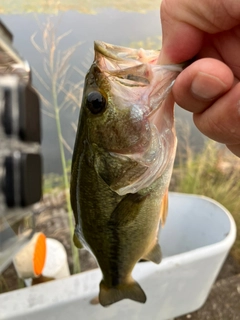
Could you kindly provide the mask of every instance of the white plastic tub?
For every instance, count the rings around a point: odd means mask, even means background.
[[[160,240],[164,258],[160,265],[156,265],[150,262],[139,263],[134,270],[133,275],[147,294],[147,304],[141,304],[128,300],[124,300],[106,308],[99,305],[92,305],[88,302],[98,294],[99,284],[102,275],[99,270],[88,271],[71,277],[0,295],[0,319],[35,320],[65,320],[69,319],[80,320],[102,320],[115,319],[141,320],[149,319],[166,320],[195,310],[202,306],[236,237],[236,227],[233,219],[227,210],[216,202],[208,198],[192,195],[170,193],[169,214],[166,225],[161,232]]]

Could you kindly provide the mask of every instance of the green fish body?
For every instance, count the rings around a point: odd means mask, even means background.
[[[115,46],[101,42],[95,42],[95,59],[86,77],[72,162],[71,183],[71,202],[76,224],[75,228],[74,241],[77,247],[85,247],[95,256],[103,275],[100,285],[99,301],[104,307],[126,298],[145,303],[146,296],[140,285],[130,276],[136,263],[141,259],[149,260],[159,264],[161,260],[161,251],[158,242],[158,232],[160,220],[164,224],[167,208],[167,192],[175,156],[176,140],[172,107],[164,103],[173,81],[181,70],[180,66],[162,66],[156,65],[159,51],[131,49]]]

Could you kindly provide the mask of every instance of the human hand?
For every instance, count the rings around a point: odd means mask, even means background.
[[[189,0],[163,0],[161,6],[161,15],[163,35],[163,44],[159,59],[159,64],[179,63],[194,58],[194,62],[180,73],[174,84],[172,91],[173,97],[177,104],[189,111],[193,112],[193,119],[195,124],[202,133],[219,142],[226,144],[231,151],[240,157],[240,39],[240,1],[236,0],[220,0],[216,1],[210,0],[193,1]]]

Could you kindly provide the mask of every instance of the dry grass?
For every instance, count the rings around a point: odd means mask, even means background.
[[[236,259],[240,262],[240,189],[240,159],[235,156],[224,146],[212,141],[208,140],[200,154],[193,153],[187,142],[187,135],[185,135],[185,141],[183,139],[177,155],[177,161],[178,165],[175,166],[173,174],[174,185],[172,187],[172,191],[204,195],[214,199],[227,208],[234,218],[237,225],[237,229],[238,233],[236,241],[231,252],[235,259]]]
[[[61,41],[71,33],[71,30],[62,34],[58,35],[54,19],[49,16],[43,24],[39,24],[41,40],[40,44],[36,39],[37,32],[33,34],[31,40],[34,47],[42,56],[42,65],[44,72],[44,77],[34,70],[35,75],[41,85],[41,93],[39,90],[38,92],[43,104],[42,112],[49,117],[55,120],[56,129],[57,133],[62,167],[62,179],[59,179],[59,183],[63,184],[66,197],[66,202],[71,236],[74,231],[73,214],[70,202],[69,189],[69,171],[66,158],[65,151],[72,153],[71,148],[63,136],[62,131],[61,113],[63,110],[80,108],[82,93],[83,79],[76,83],[73,83],[70,79],[71,72],[74,72],[74,67],[71,66],[70,62],[73,55],[80,45],[82,43],[78,43],[61,51],[60,47]],[[72,236],[69,240],[71,244],[72,253],[74,264],[73,272],[76,273],[80,272],[79,258],[77,250],[72,242]],[[49,100],[46,96],[50,96]],[[58,180],[55,176],[54,179]]]

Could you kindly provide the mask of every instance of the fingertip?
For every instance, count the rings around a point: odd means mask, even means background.
[[[240,157],[240,142],[239,144],[229,145],[227,145],[227,148],[234,154],[238,157]]]
[[[192,95],[197,98],[196,99],[204,101],[211,101],[215,99],[222,94],[223,94],[228,90],[230,89],[230,86],[228,79],[229,81],[228,77],[223,79],[222,79],[218,76],[207,73],[200,71],[195,75],[190,88]]]
[[[231,151],[237,155],[238,155],[238,145],[240,145],[240,125],[239,127],[240,119],[240,82],[232,87],[228,92],[211,104],[211,106],[201,113],[194,113],[193,118],[194,122],[198,129],[205,135],[212,139],[222,143],[226,144]]]
[[[234,77],[230,68],[222,62],[218,60],[210,58],[206,58],[195,61],[190,66],[183,70],[176,80],[173,87],[173,93],[175,101],[183,108],[194,113],[200,113],[207,109],[217,99],[222,95],[229,91],[233,85],[234,81]]]

